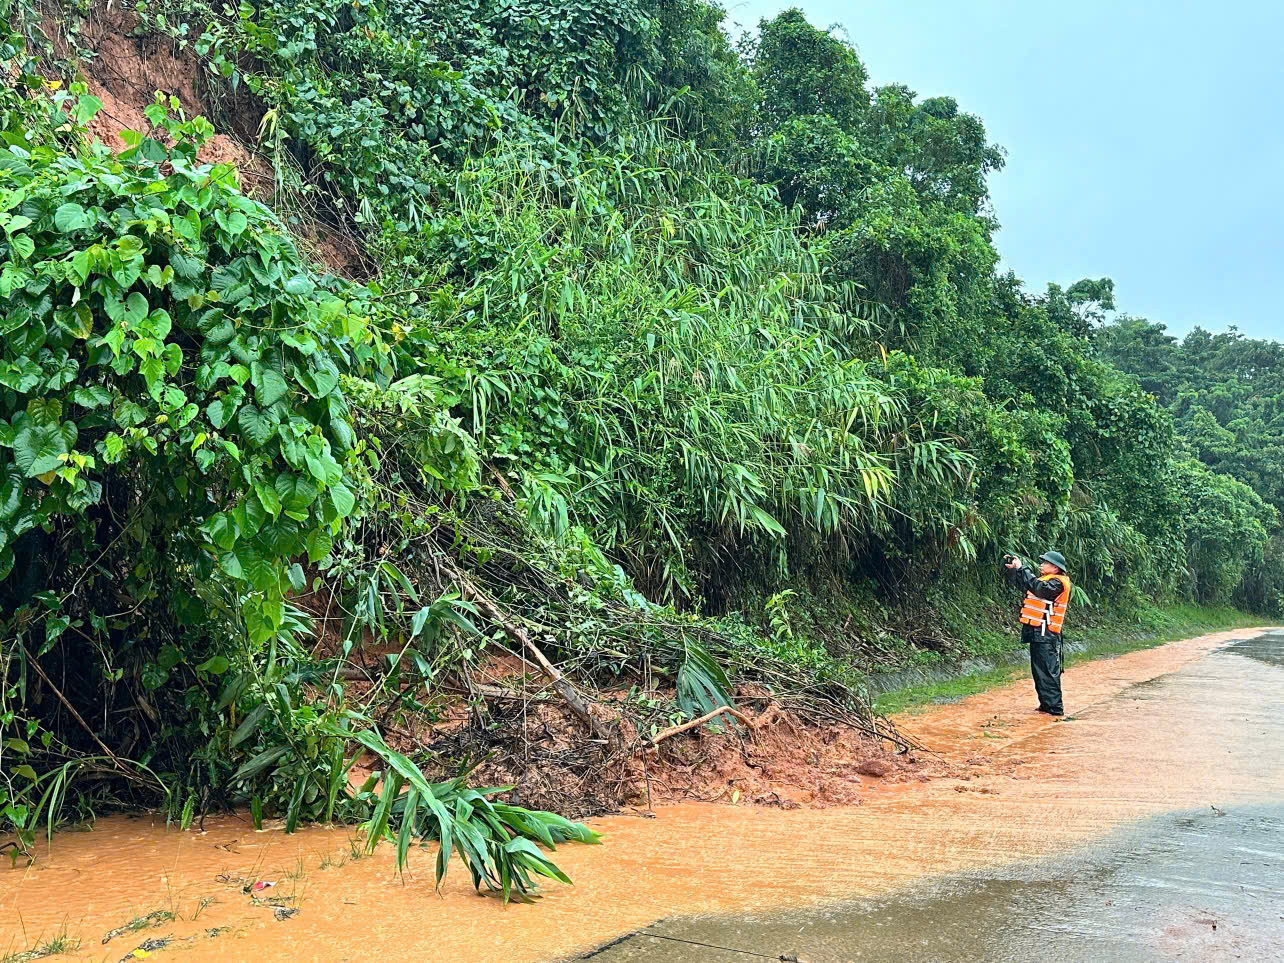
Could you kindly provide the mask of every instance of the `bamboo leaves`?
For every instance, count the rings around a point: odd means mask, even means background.
[[[829,537],[853,543],[890,524],[903,487],[916,479],[961,493],[969,489],[969,456],[951,439],[921,430],[901,386],[880,365],[862,360],[869,310],[848,286],[830,281],[815,250],[801,243],[794,223],[751,186],[699,161],[688,161],[693,180],[665,183],[673,146],[660,139],[642,157],[587,157],[572,183],[540,177],[503,152],[477,162],[456,181],[453,218],[466,233],[485,231],[500,240],[493,263],[471,270],[466,294],[438,300],[452,329],[452,363],[464,366],[457,391],[476,438],[497,457],[519,460],[522,503],[536,528],[559,539],[581,524],[607,549],[631,559],[664,557],[664,564],[633,568],[646,592],[663,601],[678,600],[713,574],[716,562],[701,546],[711,536],[772,560]],[[398,345],[408,364],[422,364],[435,348],[409,337]],[[658,177],[644,203],[636,202],[627,178]],[[907,457],[902,448],[910,435],[927,446]]]
[[[570,884],[570,879],[542,851],[537,843],[551,849],[561,842],[598,843],[601,837],[585,826],[552,814],[494,802],[489,797],[506,789],[468,789],[462,776],[437,784],[430,783],[410,758],[388,746],[375,729],[363,729],[354,733],[335,726],[328,731],[336,738],[354,739],[390,767],[382,781],[377,804],[365,826],[368,849],[372,851],[385,837],[394,841],[398,869],[406,867],[414,840],[436,840],[439,846],[435,869],[438,887],[446,875],[452,851],[463,860],[476,887],[499,892],[504,900],[530,901],[534,896],[536,876]]]

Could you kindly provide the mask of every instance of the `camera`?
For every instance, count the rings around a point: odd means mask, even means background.
[[[1003,557],[1003,563],[1006,565],[1011,563],[1018,557],[1011,553],[1005,553]]]

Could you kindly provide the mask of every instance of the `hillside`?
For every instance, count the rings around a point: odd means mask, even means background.
[[[1006,163],[977,116],[903,86],[872,87],[853,47],[788,11],[735,44],[706,0],[483,0],[336,4],[283,0],[235,9],[194,0],[34,7],[15,0],[4,50],[0,299],[0,635],[4,640],[2,824],[27,848],[37,832],[112,806],[163,805],[184,828],[210,810],[245,805],[256,818],[360,822],[406,857],[414,838],[452,839],[478,885],[524,895],[533,875],[559,876],[535,843],[594,839],[587,829],[527,805],[579,816],[669,792],[744,789],[766,803],[782,782],[821,800],[845,800],[840,770],[863,759],[890,777],[911,764],[856,693],[871,669],[1007,646],[1013,597],[997,577],[1002,553],[1060,548],[1070,560],[1081,619],[1145,625],[1163,602],[1284,608],[1278,487],[1258,431],[1217,408],[1278,423],[1278,352],[1257,348],[1274,407],[1256,407],[1242,365],[1197,361],[1198,385],[1168,355],[1130,351],[1102,320],[1115,303],[1108,278],[1032,291],[998,270],[986,176]],[[696,733],[685,724],[730,703],[740,712]],[[516,783],[501,803],[469,784]]]

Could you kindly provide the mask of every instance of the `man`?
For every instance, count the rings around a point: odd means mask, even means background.
[[[1033,681],[1039,700],[1038,710],[1053,716],[1063,716],[1063,707],[1061,685],[1062,628],[1071,590],[1071,582],[1066,573],[1066,561],[1059,552],[1049,551],[1040,557],[1040,575],[1023,566],[1021,558],[1013,556],[1006,566],[1010,578],[1026,591],[1021,613],[1022,641],[1029,646]]]

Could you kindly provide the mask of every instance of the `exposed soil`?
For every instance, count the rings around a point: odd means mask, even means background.
[[[934,759],[903,753],[851,726],[811,724],[794,710],[784,709],[757,690],[748,687],[737,694],[737,701],[759,724],[752,729],[740,723],[707,726],[670,738],[651,750],[640,737],[634,716],[623,711],[624,692],[598,694],[591,710],[606,738],[594,740],[565,706],[554,698],[457,698],[440,705],[441,719],[384,727],[389,742],[405,752],[428,748],[445,760],[477,762],[473,778],[488,785],[514,785],[511,797],[518,804],[583,817],[630,809],[644,810],[683,801],[736,802],[788,809],[856,805],[871,785],[924,780],[949,770]],[[475,690],[495,688],[475,677],[468,682]],[[673,694],[657,690],[650,695],[661,700]]]
[[[91,93],[102,101],[103,107],[89,125],[90,135],[117,152],[127,148],[120,132],[131,129],[165,141],[164,131],[156,131],[143,113],[158,92],[177,97],[186,116],[204,116],[214,123],[217,131],[197,154],[201,163],[231,165],[237,169],[244,192],[269,205],[276,200],[276,172],[270,159],[254,147],[264,110],[243,84],[235,94],[220,92],[215,105],[203,80],[204,70],[191,46],[180,48],[167,38],[146,34],[134,10],[115,4],[94,3],[81,27],[80,45],[94,54],[81,61],[81,70]],[[314,218],[295,214],[291,226],[301,247],[336,275],[352,278],[367,278],[371,272],[357,237]],[[47,13],[42,26],[59,57],[70,57],[73,48],[55,16]]]
[[[167,39],[144,34],[135,12],[122,6],[95,4],[82,26],[80,42],[96,55],[82,62],[82,70],[91,93],[103,101],[103,108],[88,126],[92,135],[116,152],[127,148],[120,131],[131,130],[156,135],[144,112],[158,91],[177,98],[187,117],[213,114],[202,95],[200,80],[202,69],[191,46],[181,51]],[[202,163],[234,165],[240,173],[244,190],[264,201],[271,199],[275,180],[272,164],[231,133],[217,132],[197,155]],[[230,106],[242,129],[252,129],[260,113],[246,95]],[[55,52],[64,57],[70,53],[70,44],[52,17],[46,17],[44,29],[54,42]]]
[[[745,802],[787,809],[858,805],[873,784],[923,781],[941,772],[940,767],[913,754],[898,754],[877,740],[851,727],[810,725],[793,712],[768,710],[769,723],[751,733],[716,734],[705,731],[694,737],[682,737],[652,756],[648,767],[653,801],[668,803],[693,800],[708,802]]]
[[[420,687],[413,695],[429,712],[378,718],[390,746],[415,755],[428,748],[446,766],[437,775],[446,779],[462,764],[472,765],[475,782],[513,786],[511,801],[532,808],[553,810],[577,818],[688,801],[735,801],[787,809],[858,804],[868,785],[923,780],[947,771],[937,760],[897,748],[850,725],[822,723],[809,719],[805,708],[779,703],[762,687],[743,685],[734,693],[736,704],[758,723],[751,729],[740,723],[708,725],[668,740],[648,751],[638,727],[643,714],[627,700],[631,683],[653,704],[672,704],[673,688],[646,688],[641,679],[626,680],[607,690],[582,690],[604,738],[594,738],[553,692],[541,672],[516,654],[499,652],[466,673],[437,678],[430,692]],[[400,644],[376,644],[367,636],[349,652],[348,687],[353,698],[364,699],[385,657],[400,652]],[[335,658],[342,646],[323,592],[294,600],[317,618],[320,639],[313,655]],[[373,757],[356,768],[360,779],[377,764]]]

